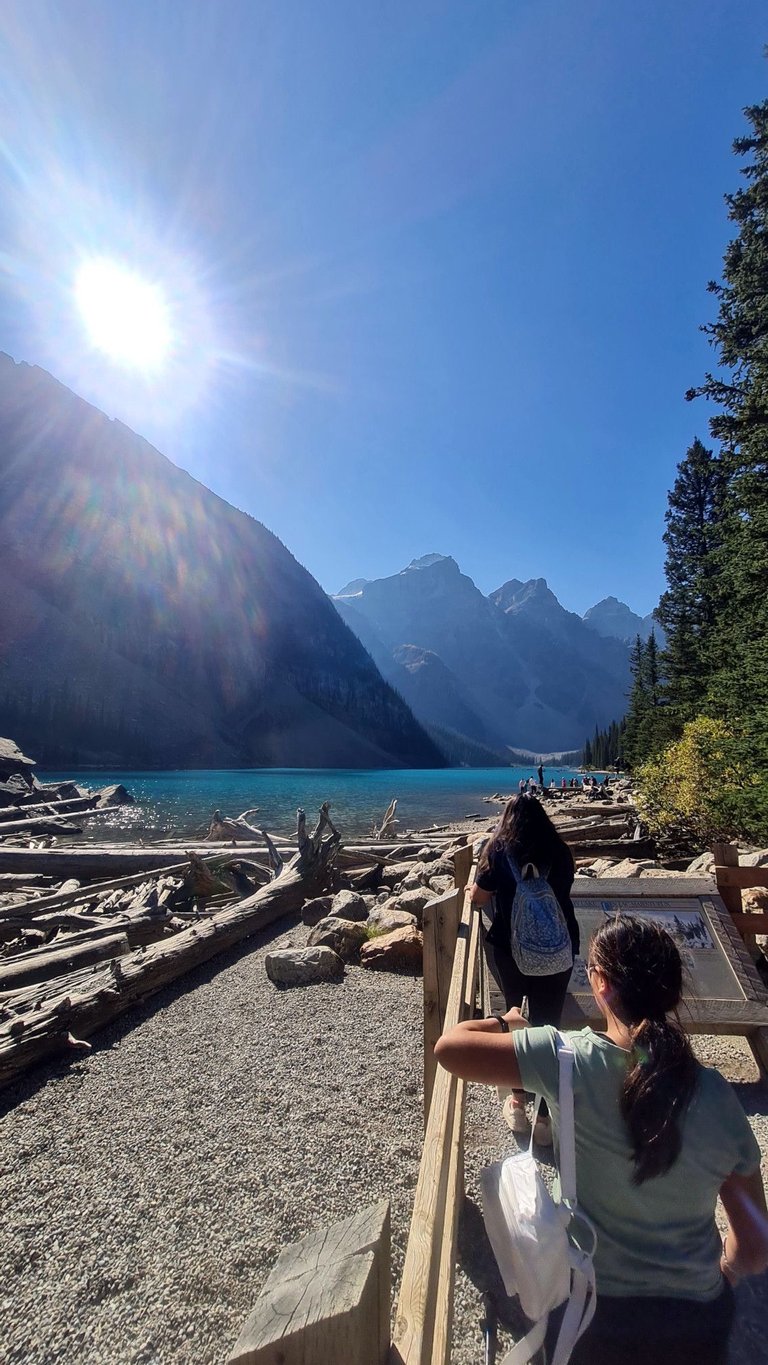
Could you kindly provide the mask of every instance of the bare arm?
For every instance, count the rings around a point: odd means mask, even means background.
[[[741,1276],[758,1274],[768,1268],[768,1213],[761,1173],[758,1171],[747,1177],[733,1173],[727,1179],[719,1191],[728,1222],[721,1265],[725,1276],[733,1282]]]
[[[507,1086],[513,1089],[523,1089],[514,1046],[514,1031],[525,1026],[527,1022],[516,1006],[504,1015],[511,1032],[502,1032],[497,1019],[472,1019],[461,1022],[438,1039],[434,1049],[435,1057],[446,1070],[466,1080]]]
[[[471,887],[470,898],[473,904],[482,907],[489,903],[492,898],[492,892],[483,889],[476,884]]]

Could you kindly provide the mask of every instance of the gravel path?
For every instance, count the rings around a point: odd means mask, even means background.
[[[94,1054],[75,1065],[42,1068],[1,1097],[3,1237],[0,1242],[3,1365],[206,1365],[224,1361],[283,1243],[385,1196],[392,1202],[393,1276],[399,1281],[421,1151],[422,980],[349,968],[342,984],[279,991],[267,981],[262,963],[266,947],[304,943],[307,931],[299,924],[278,935],[273,929],[191,974],[94,1040]],[[490,1290],[512,1329],[520,1325],[503,1291],[482,1231],[477,1184],[479,1167],[514,1147],[492,1089],[470,1086],[466,1122],[466,1200],[460,1232],[460,1261],[456,1283],[453,1365],[477,1365],[482,1358],[483,1290]],[[744,1044],[726,1039],[701,1039],[700,1054],[735,1082],[764,1152],[768,1154],[768,1093]],[[768,1275],[741,1285],[731,1365],[768,1365]]]
[[[422,1141],[422,980],[349,968],[344,983],[280,991],[268,982],[263,965],[265,947],[304,943],[307,931],[300,925],[278,936],[273,930],[194,972],[94,1040],[94,1054],[73,1066],[42,1068],[3,1096],[1,1202],[4,1225],[0,1248],[1,1360],[9,1365],[182,1365],[224,1361],[282,1245],[385,1196],[392,1202],[394,1276],[400,1276]]]

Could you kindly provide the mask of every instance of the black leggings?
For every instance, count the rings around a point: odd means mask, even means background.
[[[723,1290],[716,1300],[709,1302],[659,1297],[610,1297],[598,1295],[595,1315],[590,1326],[575,1347],[569,1365],[727,1365],[728,1343],[734,1316],[734,1298],[732,1288],[723,1280]],[[551,1315],[546,1341],[546,1358],[550,1359],[556,1343],[562,1311],[558,1310]]]
[[[528,1000],[528,1021],[531,1026],[550,1025],[559,1027],[572,969],[548,976],[526,976],[520,972],[511,954],[505,954],[495,947],[494,955],[499,983],[503,991],[507,1010],[515,1005],[520,1006],[525,996]],[[547,1104],[543,1099],[539,1115],[545,1117],[548,1113]]]
[[[548,1025],[559,1026],[572,969],[548,976],[526,976],[520,972],[511,955],[501,953],[497,948],[494,953],[501,987],[504,993],[507,1011],[514,1005],[520,1006],[525,996],[528,1000],[528,1021],[531,1026]]]

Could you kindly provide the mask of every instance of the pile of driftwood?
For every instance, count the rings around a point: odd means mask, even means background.
[[[374,840],[343,848],[325,803],[313,833],[308,832],[304,812],[299,810],[295,840],[277,837],[214,813],[212,841],[236,845],[232,851],[155,849],[36,849],[0,847],[0,1085],[6,1084],[35,1062],[62,1053],[89,1050],[88,1037],[136,1003],[216,954],[302,906],[305,900],[331,889],[377,890],[393,867],[415,855],[426,839],[397,845]],[[53,875],[70,878],[52,894],[44,883]],[[449,836],[435,832],[433,840],[445,844]],[[102,879],[111,866],[114,876]]]
[[[560,834],[569,845],[576,859],[584,861],[602,857],[645,859],[654,855],[655,848],[652,840],[644,835],[635,807],[629,803],[620,805],[592,803],[587,809],[583,806],[550,812]]]

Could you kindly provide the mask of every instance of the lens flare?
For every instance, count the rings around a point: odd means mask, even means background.
[[[122,366],[154,371],[162,366],[171,349],[172,333],[169,309],[162,290],[117,261],[102,258],[88,260],[81,265],[76,277],[74,291],[76,304],[92,345]]]

